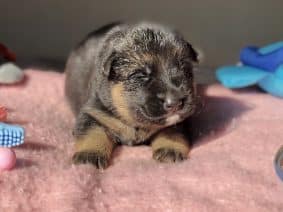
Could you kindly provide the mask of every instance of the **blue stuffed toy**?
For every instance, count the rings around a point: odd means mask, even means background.
[[[240,54],[241,65],[231,66],[227,66],[221,67],[216,70],[216,77],[225,87],[230,88],[241,88],[253,85],[258,85],[262,89],[267,92],[275,96],[283,98],[283,41],[260,48],[252,46],[243,48]]]

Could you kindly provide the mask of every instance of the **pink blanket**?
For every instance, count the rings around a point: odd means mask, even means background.
[[[120,147],[116,150],[110,167],[104,171],[99,171],[88,165],[75,166],[71,164],[70,160],[73,150],[71,131],[74,120],[64,97],[63,87],[64,75],[56,73],[28,70],[26,83],[15,86],[0,86],[0,103],[8,107],[9,111],[9,122],[22,125],[26,130],[26,144],[15,149],[18,158],[16,168],[9,172],[0,173],[0,211],[6,212],[45,211],[59,212],[92,211],[257,211],[283,211],[283,184],[276,175],[273,166],[274,154],[283,143],[283,100],[271,96],[254,89],[247,89],[236,92],[226,89],[218,85],[209,86],[205,92],[207,96],[204,100],[204,106],[199,115],[193,118],[188,126],[195,144],[191,151],[189,160],[178,164],[160,164],[151,159],[151,150],[149,146],[127,147]]]

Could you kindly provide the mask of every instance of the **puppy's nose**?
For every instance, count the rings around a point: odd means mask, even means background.
[[[171,95],[170,95],[166,97],[164,102],[163,105],[165,111],[170,112],[175,112],[183,108],[185,100],[185,98],[182,98]]]

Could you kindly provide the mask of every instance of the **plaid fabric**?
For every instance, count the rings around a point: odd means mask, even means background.
[[[3,147],[10,147],[19,145],[23,143],[24,141],[24,130],[22,127],[13,125],[3,124],[5,123],[0,123],[0,146]]]

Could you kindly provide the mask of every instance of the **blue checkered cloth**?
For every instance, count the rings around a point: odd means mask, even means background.
[[[19,126],[0,123],[0,147],[8,147],[17,146],[23,143],[24,143],[24,130],[23,128]]]

